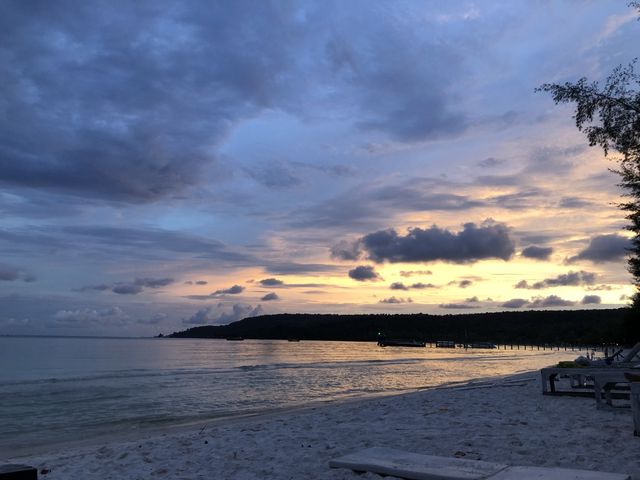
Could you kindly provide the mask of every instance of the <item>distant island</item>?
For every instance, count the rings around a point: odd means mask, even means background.
[[[366,341],[376,341],[379,334],[395,338],[404,338],[430,342],[449,340],[459,343],[474,342],[491,342],[499,344],[573,344],[634,343],[637,339],[627,338],[625,325],[630,308],[608,309],[548,311],[530,311],[436,315],[426,314],[362,314],[352,315],[330,314],[280,314],[256,316],[226,325],[214,326],[198,326],[164,336],[174,338],[222,338]]]

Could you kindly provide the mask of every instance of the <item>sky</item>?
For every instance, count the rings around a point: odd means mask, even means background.
[[[458,313],[540,309],[610,308],[624,306],[633,292],[624,256],[629,243],[615,168],[615,159],[589,144],[575,126],[570,105],[556,106],[548,94],[534,91],[543,83],[605,79],[612,69],[637,57],[640,32],[637,12],[621,1],[244,1],[7,1],[0,6],[0,334],[154,335],[206,324],[224,324],[250,316],[278,313]]]

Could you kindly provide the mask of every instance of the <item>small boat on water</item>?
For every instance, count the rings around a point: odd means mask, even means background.
[[[239,336],[233,336],[231,337],[226,337],[226,340],[229,341],[244,341],[244,338]]]
[[[392,346],[401,347],[425,347],[425,342],[421,342],[416,340],[410,339],[387,339],[382,337],[378,339],[378,345],[382,347]]]

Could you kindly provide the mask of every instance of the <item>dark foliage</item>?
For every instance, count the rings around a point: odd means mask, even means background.
[[[223,326],[201,326],[168,335],[177,338],[216,338],[239,337],[257,339],[282,339],[295,338],[309,340],[376,341],[378,333],[383,333],[389,338],[405,338],[423,341],[450,340],[458,342],[484,341],[503,344],[559,344],[563,343],[578,344],[625,343],[623,327],[624,318],[629,309],[601,309],[595,310],[560,311],[534,311],[462,314],[454,315],[398,314],[341,315],[327,314],[287,314],[267,315],[249,318]]]
[[[628,200],[618,206],[627,213],[626,217],[630,222],[627,229],[633,232],[632,245],[629,251],[628,268],[633,277],[636,292],[631,304],[636,313],[640,310],[640,76],[634,72],[635,61],[625,67],[619,65],[610,75],[603,86],[596,82],[588,83],[587,78],[582,78],[575,83],[555,84],[544,84],[538,90],[552,93],[555,103],[575,103],[576,107],[574,116],[577,128],[585,133],[591,146],[600,146],[606,155],[613,151],[620,153],[619,169],[613,170],[621,176],[620,185],[625,189]],[[640,9],[636,1],[629,4]]]

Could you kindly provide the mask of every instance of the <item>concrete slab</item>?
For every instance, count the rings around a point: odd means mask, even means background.
[[[630,475],[615,473],[611,473],[596,471],[581,470],[558,468],[528,467],[524,466],[509,467],[490,477],[486,480],[626,480],[630,479]]]
[[[388,475],[413,480],[477,480],[484,479],[506,468],[507,465],[480,461],[425,455],[381,447],[375,447],[350,454],[330,461],[329,465],[333,468],[347,468],[359,472],[371,472],[383,475]]]

